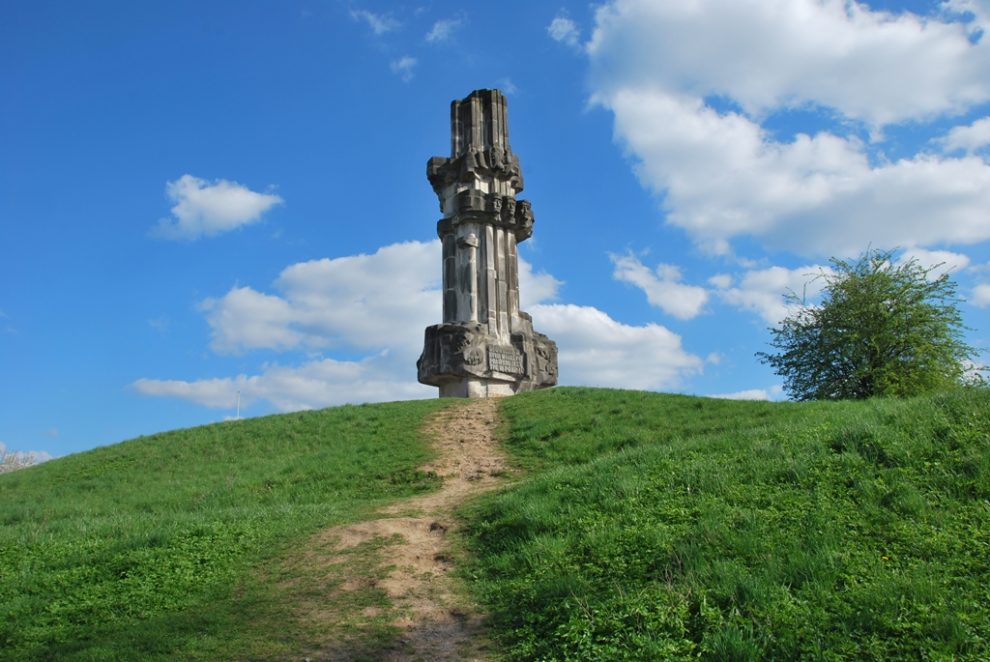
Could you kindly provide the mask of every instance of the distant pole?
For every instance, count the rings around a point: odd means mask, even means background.
[[[236,419],[239,420],[240,418],[240,404],[241,394],[239,389],[237,392],[236,415]]]

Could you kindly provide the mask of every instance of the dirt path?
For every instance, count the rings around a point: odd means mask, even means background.
[[[372,652],[348,650],[346,645],[331,642],[306,656],[310,660],[345,660],[373,658],[387,661],[422,660],[439,661],[486,660],[489,647],[478,613],[449,574],[453,557],[448,535],[457,527],[451,512],[468,497],[496,487],[505,469],[504,458],[494,439],[498,416],[496,400],[471,400],[441,409],[428,420],[423,431],[432,440],[438,457],[421,469],[434,472],[444,480],[440,491],[400,502],[382,511],[383,517],[321,532],[313,548],[323,548],[332,553],[324,559],[331,564],[344,565],[350,551],[376,541],[387,543],[381,550],[384,565],[391,568],[383,579],[380,572],[354,572],[336,588],[336,596],[372,587],[385,593],[393,608],[385,613],[390,625],[398,628],[401,636]],[[362,614],[368,618],[382,616],[381,609],[365,608]],[[322,607],[324,617],[334,618],[332,603]]]

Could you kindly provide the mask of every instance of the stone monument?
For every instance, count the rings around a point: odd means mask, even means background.
[[[451,103],[451,157],[432,157],[427,164],[427,176],[438,197],[442,214],[436,228],[442,244],[443,322],[426,328],[424,350],[417,363],[419,382],[439,387],[441,397],[482,397],[501,396],[555,385],[557,380],[557,346],[546,336],[534,331],[531,316],[520,310],[517,245],[532,235],[534,219],[529,201],[515,199],[524,188],[519,163],[509,146],[506,99],[499,90],[475,90],[465,99]]]

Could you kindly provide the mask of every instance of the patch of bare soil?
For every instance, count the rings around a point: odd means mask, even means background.
[[[337,618],[333,602],[350,603],[358,591],[373,589],[386,597],[391,609],[370,606],[345,619],[354,630],[362,631],[362,620],[386,618],[384,625],[400,633],[376,645],[375,649],[356,649],[345,641],[328,641],[305,656],[310,660],[348,660],[371,659],[394,661],[416,660],[443,661],[488,659],[489,642],[485,636],[482,618],[450,574],[453,558],[449,535],[457,526],[451,512],[467,498],[496,487],[505,469],[504,458],[495,440],[498,415],[496,400],[469,400],[440,410],[427,421],[424,432],[432,440],[438,456],[422,470],[434,472],[444,480],[439,491],[400,502],[380,512],[383,517],[322,531],[308,545],[306,566],[321,558],[326,566],[327,577],[336,577],[323,605],[307,599],[313,608],[303,620]],[[378,547],[381,565],[361,571],[348,561],[354,550],[371,545]],[[348,577],[340,577],[339,568],[347,567]],[[362,640],[360,635],[349,637],[353,641]]]

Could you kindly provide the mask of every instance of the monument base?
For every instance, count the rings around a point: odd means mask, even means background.
[[[441,397],[458,397],[481,398],[508,396],[519,392],[554,386],[557,382],[557,345],[544,335],[537,333],[513,333],[508,342],[490,334],[485,326],[475,323],[430,325],[425,332],[424,351],[417,363],[418,379],[421,383],[439,387]]]
[[[510,383],[493,381],[481,379],[464,379],[464,380],[445,383],[439,385],[439,397],[478,398],[502,397],[512,395],[516,392]]]

